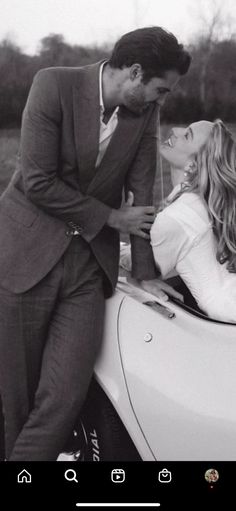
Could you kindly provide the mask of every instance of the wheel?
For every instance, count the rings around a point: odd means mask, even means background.
[[[96,381],[92,380],[84,407],[74,429],[73,434],[66,445],[65,452],[60,454],[57,461],[142,461],[124,426],[106,395],[99,386]]]

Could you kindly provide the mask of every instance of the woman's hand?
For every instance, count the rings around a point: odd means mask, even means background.
[[[134,202],[134,196],[133,192],[129,191],[128,190],[128,194],[127,201],[125,203],[126,206],[133,206]]]
[[[153,295],[162,300],[167,301],[168,301],[170,295],[177,299],[183,302],[184,300],[183,295],[182,295],[176,291],[171,286],[164,282],[160,279],[147,280],[137,281],[137,280],[130,277],[129,278],[128,276],[127,281],[143,289],[147,292]]]
[[[152,280],[144,280],[140,282],[141,287],[146,291],[163,300],[168,301],[170,295],[177,299],[183,302],[184,300],[183,295],[174,290],[175,289],[160,279],[154,279]]]

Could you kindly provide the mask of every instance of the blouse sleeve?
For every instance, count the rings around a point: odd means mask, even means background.
[[[176,268],[177,263],[185,256],[189,249],[190,241],[183,227],[172,217],[167,214],[165,209],[164,211],[158,214],[152,227],[151,232],[151,243],[153,250],[154,258],[155,262],[160,269],[162,277],[166,277],[169,272]]]

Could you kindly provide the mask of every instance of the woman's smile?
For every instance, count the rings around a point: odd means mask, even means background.
[[[207,121],[198,121],[200,122],[193,123],[186,128],[180,127],[174,127],[170,132],[169,136],[160,146],[160,151],[162,155],[169,163],[175,167],[182,168],[184,169],[189,160],[191,160],[194,154],[196,154],[205,143],[211,131],[213,124]]]
[[[169,136],[169,138],[162,143],[162,144],[166,146],[166,145],[170,147],[173,147],[173,142],[171,136]]]

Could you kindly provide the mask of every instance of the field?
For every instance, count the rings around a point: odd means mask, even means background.
[[[12,129],[13,130],[0,130],[0,194],[4,191],[15,169],[17,155],[19,150],[20,138],[20,131]],[[164,161],[163,164],[164,186],[164,193],[165,197],[171,190],[171,185],[169,167]],[[160,177],[159,172],[156,177],[154,192],[155,204],[158,204],[161,198],[161,194]],[[171,126],[163,125],[162,128],[162,139],[165,139],[169,130],[171,129]],[[229,127],[233,133],[236,139],[236,124],[234,125],[229,125]]]

